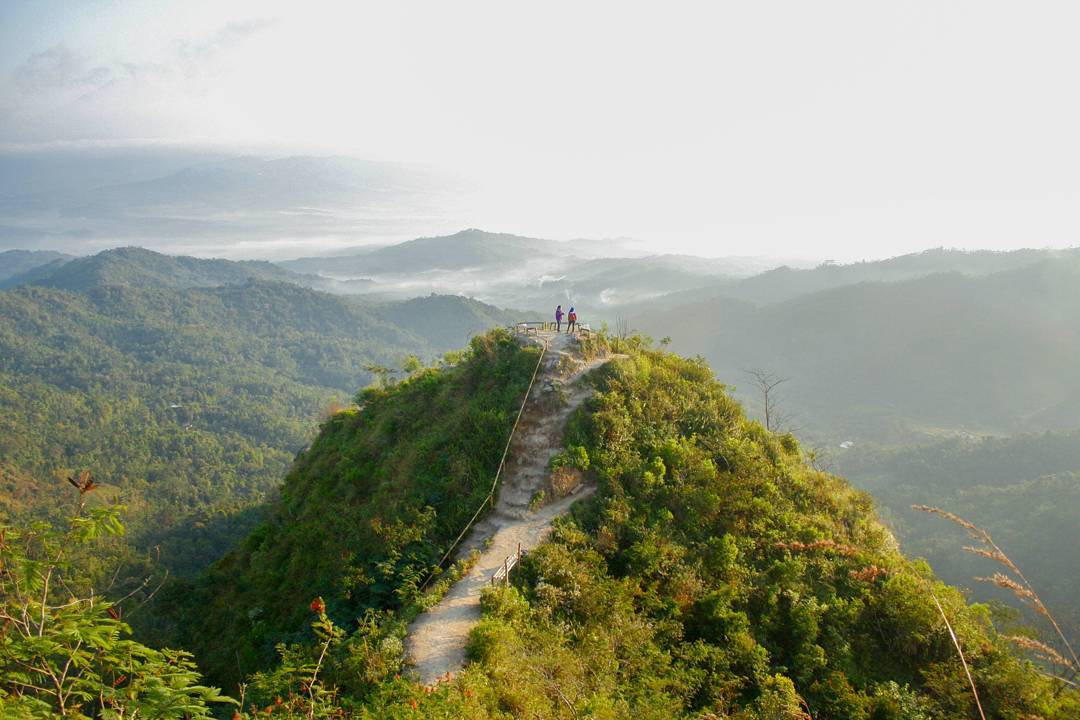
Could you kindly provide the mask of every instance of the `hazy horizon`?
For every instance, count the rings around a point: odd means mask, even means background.
[[[92,153],[104,160],[134,152],[188,154],[197,161],[232,156],[343,156],[420,165],[455,179],[419,198],[388,198],[369,214],[369,197],[349,209],[283,205],[206,207],[179,195],[183,213],[162,205],[133,210],[100,201],[36,196],[31,208],[11,201],[0,210],[0,243],[7,247],[66,243],[91,251],[109,245],[143,244],[196,254],[283,258],[476,227],[544,238],[630,238],[652,252],[849,261],[889,257],[934,247],[993,250],[1076,246],[1080,237],[1080,177],[1072,170],[1080,159],[1080,100],[1067,91],[1080,51],[1070,36],[1080,9],[1062,2],[1022,10],[1001,2],[876,4],[848,2],[666,7],[620,3],[546,5],[543,12],[496,3],[402,5],[262,2],[8,2],[0,12],[0,158],[17,186],[20,159]]]

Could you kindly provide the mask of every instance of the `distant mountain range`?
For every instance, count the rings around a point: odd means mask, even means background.
[[[42,266],[56,262],[61,264],[74,257],[66,254],[51,251],[8,250],[0,253],[0,288],[7,279],[20,276]]]
[[[276,158],[214,156],[211,152],[145,151],[124,156],[103,158],[92,153],[23,153],[0,155],[0,249],[16,247],[77,251],[134,243],[155,248],[184,248],[202,254],[223,254],[242,242],[255,244],[248,255],[283,256],[280,247],[301,247],[315,239],[324,247],[329,241],[405,239],[423,227],[455,225],[456,202],[469,188],[461,179],[420,165],[362,160],[348,157],[299,156]]]
[[[126,247],[102,252],[96,255],[78,258],[63,256],[44,263],[47,253],[36,253],[32,260],[28,259],[24,264],[31,266],[25,272],[11,275],[0,281],[0,288],[31,284],[70,290],[83,290],[94,286],[110,285],[181,288],[222,286],[240,284],[253,279],[284,281],[307,286],[318,283],[319,278],[309,278],[283,269],[271,263],[258,261],[235,262],[226,260],[168,256],[138,247]],[[2,263],[9,253],[2,253],[0,259]]]
[[[334,276],[402,275],[438,271],[458,271],[470,269],[496,270],[539,261],[573,257],[573,246],[566,243],[472,229],[467,229],[450,236],[421,238],[344,256],[314,257],[282,262],[283,267],[300,272],[319,272]]]
[[[1080,345],[1080,253],[1014,253],[997,259],[999,266],[1032,259],[1037,262],[993,273],[986,257],[973,253],[969,273],[940,273],[891,282],[858,282],[810,292],[769,304],[750,304],[746,287],[757,291],[780,277],[773,273],[729,286],[712,298],[633,314],[633,326],[657,337],[670,336],[677,351],[704,355],[721,378],[742,387],[744,400],[758,402],[745,371],[762,367],[790,379],[783,387],[784,400],[803,431],[830,437],[911,439],[934,434],[941,428],[966,428],[974,432],[1008,432],[1080,426],[1080,377],[1075,362]],[[843,281],[841,274],[825,268],[783,276],[812,279],[819,287],[827,280]],[[935,257],[959,267],[957,255],[935,253]],[[782,287],[776,294],[782,298],[796,291]]]
[[[587,305],[593,318],[608,317],[612,308],[692,288],[724,286],[733,279],[746,276],[753,263],[745,258],[706,258],[672,255],[635,255],[603,256],[601,244],[588,241],[556,241],[469,229],[447,236],[421,238],[397,244],[338,256],[304,258],[278,263],[287,269],[332,278],[368,281],[357,291],[392,298],[405,298],[430,292],[464,294],[490,303],[548,311],[558,303]]]
[[[753,407],[759,399],[747,389],[747,369],[766,368],[790,378],[782,392],[801,429],[820,440],[863,439],[915,442],[957,431],[1006,433],[1080,426],[1080,382],[1072,359],[1080,349],[1080,250],[1025,250],[1003,253],[936,249],[883,261],[800,269],[783,267],[748,277],[735,276],[728,261],[670,255],[608,258],[582,257],[575,244],[471,229],[447,236],[423,238],[335,257],[315,257],[276,264],[172,257],[137,248],[122,248],[79,259],[26,252],[0,255],[7,270],[0,287],[35,285],[78,291],[104,285],[168,288],[205,288],[271,281],[362,297],[375,302],[397,302],[433,294],[471,297],[490,306],[514,307],[546,318],[556,304],[576,307],[582,321],[596,326],[621,320],[658,338],[670,336],[675,350],[707,357],[720,378],[743,388],[740,396]],[[451,347],[465,340],[450,322],[425,317],[426,331]]]
[[[939,248],[877,261],[868,261],[849,264],[826,264],[810,269],[801,269],[784,266],[751,277],[724,289],[725,296],[761,304],[775,303],[817,291],[865,282],[885,282],[909,279],[940,273],[954,272],[966,275],[983,275],[1022,267],[1046,260],[1057,258],[1080,257],[1080,250],[1048,250],[1026,249],[1005,252],[985,251],[962,251]]]

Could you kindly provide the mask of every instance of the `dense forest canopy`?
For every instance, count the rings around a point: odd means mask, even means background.
[[[174,572],[190,574],[229,548],[257,519],[253,507],[279,484],[295,454],[309,442],[320,416],[332,402],[347,403],[357,389],[373,381],[372,367],[399,368],[410,355],[432,361],[473,333],[511,322],[517,316],[461,297],[427,297],[402,305],[364,305],[287,283],[253,280],[236,270],[242,284],[211,287],[160,287],[141,272],[123,276],[124,282],[107,284],[95,273],[67,276],[76,290],[26,284],[0,293],[0,489],[3,515],[62,513],[62,479],[86,468],[94,470],[104,502],[120,499],[127,505],[132,542],[139,547],[160,546],[162,560]]]

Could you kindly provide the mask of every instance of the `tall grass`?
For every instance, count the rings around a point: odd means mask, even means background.
[[[1045,619],[1052,627],[1060,644],[1059,650],[1038,640],[1022,636],[1005,636],[1019,648],[1032,653],[1040,660],[1064,670],[1069,678],[1053,676],[1071,685],[1080,669],[1080,661],[1056,619],[1045,605],[1022,571],[995,542],[988,531],[948,511],[928,505],[912,505],[913,509],[941,517],[963,528],[977,544],[963,547],[964,551],[995,561],[1008,572],[996,572],[988,577],[976,577],[975,579],[1009,591],[1026,606],[1034,610],[1037,615]]]
[[[927,587],[931,596],[940,615],[944,622],[954,646],[960,658],[966,676],[969,682],[973,695],[981,720],[986,720],[985,714],[982,707],[978,692],[957,635],[952,626],[941,604],[933,590],[927,582]]]

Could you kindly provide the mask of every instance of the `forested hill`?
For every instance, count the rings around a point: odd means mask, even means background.
[[[490,590],[469,646],[470,666],[460,676],[426,689],[409,680],[401,643],[408,619],[434,599],[418,591],[427,570],[482,500],[535,358],[504,334],[478,338],[456,367],[421,371],[395,387],[364,393],[361,405],[330,416],[314,444],[296,461],[271,518],[192,587],[166,598],[183,632],[213,677],[228,680],[261,667],[245,688],[247,700],[259,708],[283,699],[281,714],[385,718],[467,717],[472,718],[688,718],[862,720],[957,719],[977,718],[974,696],[942,615],[957,633],[987,718],[1075,718],[1079,701],[1015,655],[984,607],[968,606],[959,592],[935,580],[927,565],[905,559],[875,517],[869,496],[806,464],[795,437],[769,433],[746,416],[705,364],[652,350],[638,338],[618,344],[627,358],[610,363],[590,378],[598,393],[572,418],[556,466],[579,470],[598,492],[575,507],[548,542],[529,554],[507,588]],[[320,666],[316,694],[304,669]],[[314,620],[318,641],[303,631]]]
[[[0,501],[4,514],[56,512],[65,487],[60,478],[91,468],[101,486],[97,503],[123,496],[134,546],[162,545],[162,559],[174,572],[191,573],[222,553],[254,521],[248,509],[279,483],[295,453],[309,441],[319,418],[334,399],[345,404],[374,377],[369,366],[400,368],[410,354],[430,362],[476,333],[517,320],[515,315],[458,297],[428,297],[403,305],[364,305],[287,283],[243,280],[244,284],[197,288],[160,287],[139,272],[108,285],[97,272],[67,275],[79,292],[31,284],[0,292]]]
[[[58,261],[71,259],[72,257],[59,252],[47,251],[8,250],[0,252],[0,285],[9,278],[20,275],[41,266]]]
[[[1051,548],[1073,547],[1077,537],[1077,509],[1080,505],[1080,431],[999,437],[953,439],[922,447],[885,449],[859,445],[837,456],[836,468],[860,487],[872,492],[888,516],[906,552],[929,559],[936,571],[948,581],[971,589],[974,598],[1008,600],[1009,594],[975,579],[993,574],[994,563],[960,549],[968,543],[962,528],[911,509],[913,502],[945,507],[991,531],[996,542],[1019,563],[1061,620],[1076,645],[1080,645],[1080,553],[1055,551]]]
[[[300,272],[325,272],[329,274],[357,273],[364,274],[404,274],[428,272],[434,270],[461,270],[478,267],[493,271],[510,268],[526,262],[553,258],[566,253],[568,249],[566,245],[553,241],[474,229],[467,229],[449,236],[420,238],[346,256],[302,258],[281,263],[283,267]]]
[[[887,259],[846,264],[825,264],[811,269],[777,268],[731,284],[721,290],[725,296],[762,305],[780,302],[812,293],[861,283],[901,281],[948,273],[956,273],[975,277],[1013,270],[1058,259],[1067,260],[1080,258],[1080,251],[1024,249],[1006,252],[988,251],[966,251],[937,248]]]
[[[1070,429],[1080,425],[1080,378],[1073,359],[1080,353],[1080,259],[1073,254],[1008,271],[980,276],[941,274],[906,281],[863,283],[810,294],[791,300],[758,307],[724,298],[634,316],[634,326],[657,337],[670,336],[676,351],[702,354],[713,363],[719,376],[739,384],[744,399],[755,401],[745,371],[763,367],[791,380],[784,385],[785,410],[796,418],[794,423],[820,440],[867,439],[900,442],[926,437],[941,427],[1003,433],[1049,429]]]
[[[334,414],[323,426],[318,437],[296,461],[267,520],[235,550],[218,563],[194,587],[176,586],[167,602],[185,645],[196,651],[217,678],[237,683],[237,670],[250,672],[268,667],[275,658],[275,643],[306,629],[308,601],[317,594],[325,597],[335,617],[356,619],[368,611],[394,610],[407,600],[484,499],[538,358],[539,348],[521,349],[506,333],[475,338],[460,364],[445,370],[418,370],[394,388],[366,390],[360,406]]]
[[[249,261],[238,262],[225,260],[166,255],[137,247],[125,247],[106,251],[90,256],[73,259],[63,257],[46,264],[39,264],[20,274],[14,274],[5,280],[0,279],[0,288],[29,284],[33,284],[78,291],[105,285],[184,288],[207,287],[242,284],[249,280],[283,281],[308,286],[317,285],[320,279],[291,272],[269,262]]]

